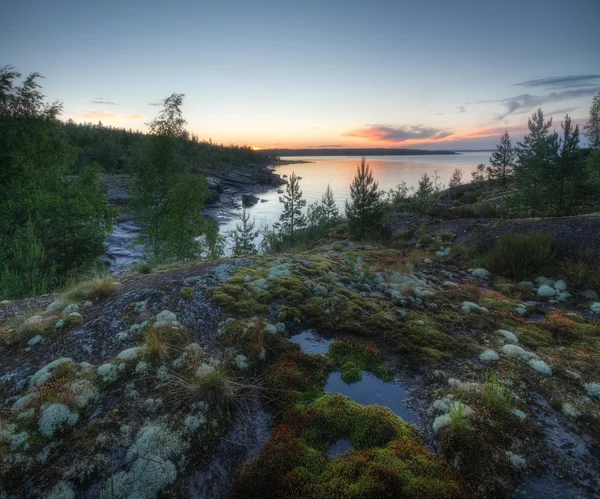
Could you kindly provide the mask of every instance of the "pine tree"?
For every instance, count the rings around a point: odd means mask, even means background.
[[[449,181],[448,186],[451,187],[456,187],[462,184],[462,180],[463,174],[461,169],[457,168],[455,168]]]
[[[563,135],[558,153],[558,161],[554,164],[554,168],[550,180],[552,182],[549,199],[555,207],[557,217],[567,214],[573,206],[580,202],[583,197],[587,181],[587,170],[584,162],[581,156],[579,146],[579,128],[577,124],[573,129],[570,117],[566,114],[564,123],[560,123],[563,130]]]
[[[590,117],[588,122],[584,126],[585,134],[591,148],[595,150],[600,150],[600,92],[594,96],[590,110]]]
[[[383,217],[382,200],[381,202],[382,193],[378,189],[378,182],[374,181],[370,167],[363,156],[361,163],[357,168],[357,172],[350,187],[351,202],[346,201],[345,209],[350,233],[355,237],[362,239],[370,232],[376,231],[381,228]]]
[[[181,108],[184,95],[174,93],[163,101],[164,107],[156,119],[149,123],[150,137],[136,153],[132,163],[136,175],[132,203],[138,220],[142,227],[141,238],[147,245],[152,257],[155,261],[170,259],[182,260],[198,254],[201,248],[197,238],[207,231],[207,222],[202,218],[201,213],[208,191],[206,180],[202,177],[189,173],[188,168],[181,155],[186,122],[182,115]]]
[[[339,210],[336,203],[333,192],[333,191],[328,183],[326,190],[321,199],[321,204],[323,213],[326,223],[327,227],[330,227],[338,222],[340,217],[339,214]]]
[[[284,237],[288,238],[291,244],[294,244],[297,229],[303,228],[306,224],[306,218],[301,211],[306,205],[306,201],[302,197],[302,192],[299,185],[299,179],[293,171],[286,185],[286,191],[284,195],[279,197],[279,201],[283,204],[283,211],[280,217],[280,222],[274,226],[282,231]]]
[[[529,134],[525,136],[524,141],[518,144],[518,164],[515,170],[515,177],[518,194],[518,201],[522,207],[530,211],[532,218],[540,213],[549,202],[548,195],[546,188],[558,161],[558,135],[549,131],[552,124],[552,119],[545,121],[542,110],[538,109],[528,121]]]
[[[230,231],[230,236],[233,240],[233,256],[251,255],[257,253],[257,249],[254,240],[259,234],[259,230],[255,230],[255,219],[250,223],[250,215],[244,208],[240,216],[240,220],[236,225],[235,231]]]
[[[500,142],[497,146],[497,150],[493,152],[490,161],[491,166],[487,168],[488,178],[493,179],[501,180],[503,188],[504,186],[505,188],[507,179],[511,176],[514,165],[514,161],[518,151],[512,146],[508,132],[509,131],[505,131],[504,135],[501,137]]]

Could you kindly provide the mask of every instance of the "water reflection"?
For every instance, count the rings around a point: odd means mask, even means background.
[[[408,423],[417,423],[417,416],[408,408],[404,402],[406,395],[405,389],[399,384],[382,381],[369,372],[363,372],[363,380],[349,385],[342,381],[340,372],[334,372],[330,374],[325,387],[325,393],[340,393],[349,397],[356,402],[365,405],[371,405],[375,404],[387,407],[398,416]]]

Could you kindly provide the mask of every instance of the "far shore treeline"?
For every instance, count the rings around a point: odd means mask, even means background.
[[[450,150],[423,150],[419,149],[393,148],[322,148],[292,149],[287,148],[283,149],[264,149],[258,151],[259,155],[269,157],[304,156],[400,156],[404,155],[408,156],[419,155],[454,155],[458,152]]]

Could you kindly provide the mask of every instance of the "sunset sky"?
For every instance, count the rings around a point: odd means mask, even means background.
[[[3,6],[0,21],[0,65],[11,65],[24,74],[35,71],[44,75],[43,88],[49,99],[64,102],[63,118],[141,129],[158,113],[161,99],[173,92],[185,93],[184,112],[190,131],[212,141],[267,147],[417,147],[435,149],[493,147],[506,127],[516,139],[522,138],[529,116],[538,106],[555,119],[556,129],[567,111],[579,124],[586,120],[593,95],[600,90],[600,0],[509,0],[494,3],[481,0],[361,1],[346,0],[202,1],[79,1],[20,0]]]

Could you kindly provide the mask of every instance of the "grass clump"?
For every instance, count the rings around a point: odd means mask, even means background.
[[[86,299],[94,300],[97,299],[99,300],[107,298],[117,292],[120,286],[120,284],[111,276],[98,276],[89,280],[79,283],[65,291],[62,295],[61,299],[66,302],[75,302]]]
[[[180,326],[163,325],[158,327],[154,326],[147,329],[146,333],[145,342],[146,351],[152,356],[163,358],[169,358],[171,353],[179,353],[187,341],[188,336],[185,330]]]
[[[549,236],[543,233],[537,233],[529,236],[520,234],[509,234],[500,236],[497,246],[489,251],[485,257],[487,267],[494,273],[516,279],[524,279],[539,273],[548,267],[553,261],[554,253],[551,247],[551,240]]]

